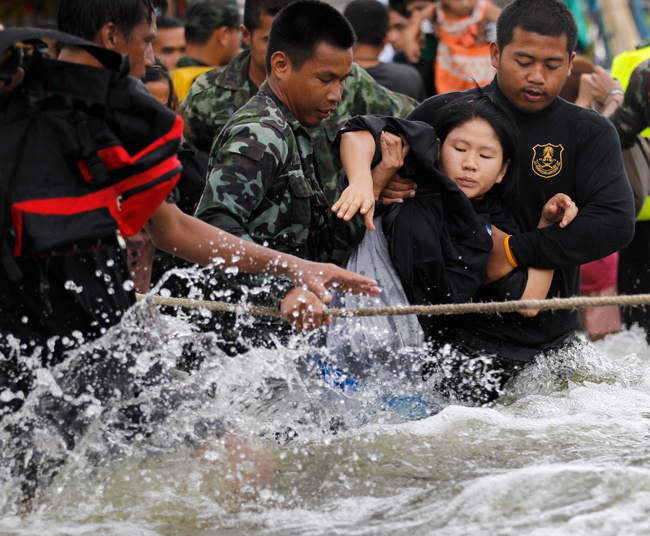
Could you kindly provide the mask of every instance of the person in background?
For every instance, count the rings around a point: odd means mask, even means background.
[[[432,2],[421,0],[389,0],[389,8],[400,31],[393,34],[397,40],[397,47],[399,48],[393,58],[393,62],[411,65],[417,69],[421,76],[425,87],[426,96],[429,97],[437,94],[434,77],[434,63],[438,44],[438,40],[434,33],[430,18]]]
[[[606,257],[581,266],[581,295],[593,297],[614,296],[618,294],[617,285],[619,253],[615,252]],[[596,68],[590,60],[583,56],[576,56],[572,65],[571,74],[560,92],[559,96],[584,108],[595,108],[599,105],[593,98],[584,80],[589,78]],[[580,309],[580,314],[583,328],[590,340],[598,340],[611,333],[615,333],[621,330],[621,315],[620,308],[616,306]]]
[[[488,0],[438,0],[435,4],[432,18],[439,41],[435,61],[435,79],[438,93],[443,93],[461,90],[490,83],[495,73],[495,69],[490,63],[490,45],[486,31],[486,22],[497,22],[500,9]]]
[[[633,71],[624,92],[621,87],[621,83],[603,69],[597,67],[594,73],[585,80],[591,90],[593,98],[603,103],[603,114],[608,116],[619,134],[622,149],[631,149],[637,142],[637,135],[650,126],[650,103],[648,99],[650,92],[650,59],[645,59]],[[621,294],[630,295],[650,293],[650,222],[647,218],[647,201],[641,208],[635,226],[635,236],[631,243],[619,252],[618,290]],[[622,310],[622,321],[628,327],[637,324],[646,331],[646,338],[650,344],[650,316],[643,308],[625,307]]]
[[[379,56],[388,41],[389,15],[387,8],[377,0],[354,0],[345,7],[344,14],[354,29],[357,39],[353,54],[353,60],[367,71],[377,82],[390,90],[408,95],[420,102],[426,98],[424,87],[420,74],[413,66],[391,62],[387,63],[379,61]]]
[[[195,79],[200,75],[214,68],[226,65],[240,50],[239,26],[240,20],[239,10],[236,0],[189,0],[187,9],[185,27],[186,53],[178,60],[177,67],[172,73],[174,84],[179,100],[183,100]]]
[[[186,51],[185,29],[183,23],[178,19],[165,16],[157,18],[157,35],[153,45],[155,57],[159,58],[169,71],[176,69],[179,59],[185,55]]]

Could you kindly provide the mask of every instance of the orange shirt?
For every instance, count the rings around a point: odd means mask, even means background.
[[[490,60],[489,44],[479,32],[484,32],[486,10],[491,2],[487,0],[479,0],[470,15],[460,19],[448,17],[438,2],[436,7],[435,16],[439,31],[439,41],[435,65],[435,83],[438,93],[444,93],[472,88],[476,84],[485,85],[491,82],[496,71],[492,66]]]

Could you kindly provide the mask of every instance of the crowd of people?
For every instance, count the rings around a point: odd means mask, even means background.
[[[169,267],[185,262],[210,266],[208,279],[200,285],[203,298],[274,306],[282,311],[283,319],[260,317],[242,324],[236,315],[219,314],[199,326],[220,335],[225,352],[236,354],[258,346],[272,347],[330,322],[323,313],[334,289],[377,296],[379,273],[358,275],[344,269],[351,254],[363,248],[369,233],[384,233],[392,265],[412,305],[580,295],[580,266],[612,256],[631,242],[635,228],[635,206],[621,151],[650,123],[648,61],[635,71],[626,92],[599,72],[583,76],[584,91],[605,107],[599,111],[558,98],[574,66],[578,31],[573,15],[562,0],[515,0],[501,10],[486,0],[446,0],[384,5],[374,0],[352,0],[343,13],[319,0],[246,0],[242,19],[234,0],[188,0],[184,22],[167,16],[155,0],[60,0],[57,12],[57,29],[95,44],[93,48],[61,37],[51,60],[142,80],[128,91],[147,91],[159,102],[149,112],[151,125],[183,118],[183,131],[157,138],[132,125],[119,130],[130,163],[164,144],[180,148],[169,167],[153,166],[147,175],[152,193],[159,182],[168,185],[163,196],[137,216],[145,224],[128,226],[126,246],[116,229],[95,233],[38,253],[16,255],[15,219],[6,227],[4,241],[15,253],[4,257],[1,274],[2,389],[21,396],[1,396],[5,411],[15,410],[31,389],[32,379],[18,359],[41,347],[38,357],[47,367],[60,362],[69,350],[104,334],[135,301],[134,286],[144,294]],[[544,352],[579,345],[580,314],[575,310],[525,311],[510,314],[419,317],[429,353],[421,377],[444,365],[452,372],[445,384],[451,396],[471,404],[495,400],[507,380]],[[3,123],[24,111],[19,106],[34,86],[15,46],[3,52],[0,111]],[[105,172],[115,165],[106,150],[66,160],[69,175],[91,180],[99,154]],[[491,355],[490,387],[466,375],[465,358]],[[108,50],[128,58],[128,74],[114,65],[96,49]],[[636,272],[624,272],[641,290],[647,271],[637,260]],[[163,282],[175,295],[188,295],[186,285],[170,278]],[[388,42],[402,63],[379,60]],[[440,348],[450,345],[456,349],[451,363],[445,363]],[[126,194],[116,189],[114,203],[126,203]],[[127,166],[121,174],[146,174]],[[2,176],[10,177],[12,167],[4,163]]]

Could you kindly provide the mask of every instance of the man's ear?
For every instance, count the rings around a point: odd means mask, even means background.
[[[229,37],[230,27],[224,25],[220,27],[215,30],[212,36],[220,46],[221,48],[225,48],[227,46]]]
[[[243,41],[246,45],[250,47],[251,45],[252,32],[249,31],[247,27],[242,24],[241,23],[240,28],[241,36]]]
[[[495,69],[498,68],[499,61],[500,57],[500,50],[498,44],[494,41],[490,43],[490,56],[491,64]]]
[[[109,22],[102,26],[96,35],[93,41],[97,44],[105,48],[112,50],[116,47],[117,41],[119,31],[116,26],[113,22]]]
[[[290,59],[285,52],[281,51],[275,51],[271,57],[271,71],[275,77],[279,80],[283,80],[289,72],[290,73],[292,68]]]
[[[569,67],[567,73],[567,79],[571,74],[573,63],[574,58],[575,60],[576,54],[575,52],[574,52],[570,55],[569,62]]]

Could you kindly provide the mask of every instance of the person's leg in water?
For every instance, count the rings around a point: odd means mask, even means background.
[[[448,344],[443,346],[434,346],[432,350],[433,359],[426,362],[422,368],[422,377],[424,381],[431,383],[433,388],[445,397],[466,405],[485,405],[494,401],[500,396],[507,381],[524,368],[525,363],[497,356],[484,356],[473,353],[464,348]]]

